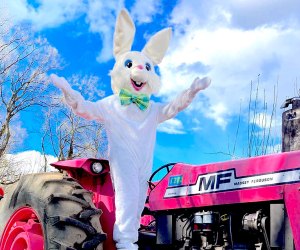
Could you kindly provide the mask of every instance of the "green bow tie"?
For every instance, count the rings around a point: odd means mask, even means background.
[[[135,103],[139,109],[143,111],[146,110],[149,105],[149,98],[147,95],[143,94],[136,95],[125,89],[121,89],[121,90],[119,94],[121,105],[128,105],[132,103]]]

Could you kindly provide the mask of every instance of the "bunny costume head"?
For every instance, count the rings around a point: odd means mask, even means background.
[[[117,19],[114,36],[114,47],[113,51],[116,62],[112,71],[111,72],[111,79],[112,89],[115,94],[119,94],[121,89],[125,89],[135,94],[144,94],[148,96],[158,93],[161,84],[159,76],[155,73],[154,66],[160,63],[162,60],[168,47],[171,37],[172,32],[170,28],[164,29],[157,33],[150,39],[141,52],[135,51],[131,51],[131,48],[135,33],[135,26],[127,11],[123,8]]]

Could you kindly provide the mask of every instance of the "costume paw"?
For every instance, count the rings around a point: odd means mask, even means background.
[[[198,76],[193,82],[191,86],[191,90],[194,92],[198,92],[199,91],[207,88],[211,83],[211,79],[209,77],[205,77],[201,79],[200,80]]]
[[[71,88],[69,84],[65,78],[63,77],[58,77],[57,75],[53,74],[51,74],[50,77],[54,85],[60,89],[64,92],[69,92],[67,91],[71,89]]]

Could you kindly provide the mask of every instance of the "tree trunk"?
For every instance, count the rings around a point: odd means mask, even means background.
[[[7,149],[10,139],[11,135],[9,125],[10,121],[9,120],[5,120],[7,121],[2,125],[0,132],[0,158],[2,158]]]

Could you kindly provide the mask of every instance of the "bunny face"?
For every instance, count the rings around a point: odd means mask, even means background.
[[[154,66],[151,60],[141,52],[134,51],[130,51],[123,54],[118,58],[111,73],[112,90],[116,93],[118,93],[120,89],[124,88],[136,94],[141,93],[148,95],[155,94],[159,92],[160,86],[160,79],[156,73],[155,74]]]
[[[159,93],[160,85],[160,79],[154,70],[154,66],[160,63],[164,56],[169,44],[171,36],[171,29],[169,28],[160,31],[153,36],[151,38],[147,43],[141,52],[135,51],[130,51],[135,32],[135,26],[127,11],[123,9],[117,18],[114,36],[114,54],[116,61],[113,69],[110,74],[113,93],[118,94],[121,89],[124,88],[134,93],[142,93],[148,95]]]

